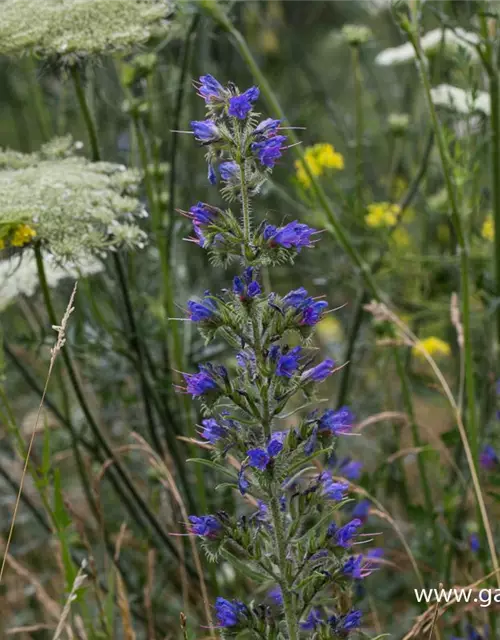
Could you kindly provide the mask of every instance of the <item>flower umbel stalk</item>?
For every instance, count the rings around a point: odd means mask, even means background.
[[[201,299],[188,301],[188,314],[207,341],[221,337],[238,350],[236,371],[229,371],[224,365],[204,363],[197,373],[184,373],[185,384],[177,390],[201,399],[204,416],[201,435],[209,444],[219,470],[228,453],[239,462],[239,471],[227,470],[237,491],[252,498],[257,510],[241,516],[224,513],[189,517],[188,532],[203,539],[207,553],[214,559],[221,555],[271,590],[263,603],[231,601],[218,597],[215,605],[217,624],[225,637],[233,637],[244,631],[254,638],[284,638],[294,640],[314,634],[322,638],[345,638],[360,625],[361,612],[352,608],[354,596],[352,581],[369,575],[374,562],[365,555],[353,556],[350,549],[366,511],[341,526],[349,483],[335,480],[329,471],[312,474],[311,460],[333,452],[337,437],[350,431],[354,418],[347,407],[321,412],[312,409],[305,415],[296,415],[296,425],[287,429],[280,423],[286,417],[289,400],[300,393],[304,398],[301,407],[308,408],[314,403],[316,387],[334,373],[335,363],[329,358],[315,365],[308,346],[315,327],[329,306],[325,300],[312,298],[303,287],[282,295],[262,291],[260,272],[276,264],[291,263],[304,248],[314,248],[317,231],[298,221],[275,225],[263,220],[252,227],[250,217],[251,199],[258,191],[283,153],[287,139],[280,120],[268,118],[259,123],[252,107],[260,95],[257,86],[242,92],[231,83],[224,87],[212,75],[201,76],[195,88],[206,103],[207,119],[191,123],[195,137],[207,151],[208,179],[214,186],[220,178],[222,198],[239,203],[241,215],[200,201],[184,213],[193,223],[193,241],[209,252],[215,264],[241,263],[243,273],[233,279],[232,287],[216,295],[206,292]],[[320,606],[326,595],[332,607]]]

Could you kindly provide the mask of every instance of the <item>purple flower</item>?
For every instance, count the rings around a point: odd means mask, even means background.
[[[276,136],[269,137],[259,142],[255,142],[251,144],[251,149],[254,154],[256,154],[260,162],[263,166],[271,168],[274,167],[277,161],[282,155],[283,143],[287,140],[286,136],[280,135],[274,135]]]
[[[470,550],[475,553],[479,551],[480,547],[480,539],[478,534],[476,533],[472,533],[469,537],[468,541]]]
[[[362,525],[362,521],[358,518],[355,518],[348,523],[342,527],[338,529],[329,527],[328,535],[333,535],[335,538],[336,545],[346,548],[350,546],[352,539],[357,532],[357,529]]]
[[[315,629],[322,621],[322,617],[320,611],[317,609],[312,609],[309,613],[305,621],[300,623],[301,629],[307,631],[311,631]]]
[[[328,431],[333,435],[337,435],[347,433],[351,430],[354,420],[354,416],[348,407],[343,407],[336,411],[331,409],[326,410],[318,422],[318,425],[321,432]]]
[[[354,461],[349,458],[345,458],[341,463],[339,467],[339,471],[343,474],[343,476],[350,480],[354,480],[359,478],[361,474],[361,470],[363,466],[363,463],[359,461]]]
[[[258,99],[260,92],[257,87],[253,86],[241,94],[230,98],[229,103],[228,115],[240,119],[244,119],[251,110],[252,108],[252,104]]]
[[[195,135],[195,139],[201,142],[212,142],[220,138],[220,133],[218,128],[216,124],[211,120],[207,120],[203,121],[191,121],[191,126]]]
[[[218,596],[215,603],[215,609],[218,627],[232,627],[237,625],[240,621],[241,617],[246,616],[247,612],[247,607],[241,602],[236,600],[230,601]]]
[[[197,535],[201,537],[212,538],[210,539],[216,538],[222,527],[218,519],[212,515],[205,516],[189,516],[189,521],[191,524],[189,528],[190,533]]]
[[[283,444],[286,437],[289,431],[281,431],[273,433],[271,438],[268,443],[267,447],[267,451],[269,455],[274,457],[280,453],[283,448]]]
[[[224,88],[212,75],[208,74],[200,77],[199,82],[198,90],[200,95],[204,98],[206,103],[209,104],[213,101],[219,99],[223,99]]]
[[[275,344],[270,347],[269,352],[269,358],[271,362],[275,362],[277,359],[280,353],[280,346]]]
[[[251,466],[260,470],[260,471],[264,471],[269,463],[271,458],[266,451],[260,448],[255,448],[247,451],[247,455],[248,455],[250,459],[248,463]]]
[[[293,221],[282,227],[276,227],[272,225],[265,225],[263,236],[269,243],[271,247],[280,245],[286,248],[296,247],[299,251],[303,246],[312,246],[311,236],[318,231],[310,227],[297,221]]]
[[[224,161],[219,166],[219,170],[222,180],[229,182],[234,180],[239,174],[239,167],[236,162],[232,161]]]
[[[269,590],[267,594],[267,596],[275,605],[279,606],[283,606],[283,597],[281,587],[277,585]]]
[[[281,121],[276,119],[268,118],[264,120],[255,128],[254,133],[259,137],[269,137],[275,135],[280,125]]]
[[[246,478],[244,474],[245,469],[242,467],[239,472],[238,475],[238,487],[240,491],[241,495],[245,495],[250,485],[249,481]]]
[[[286,307],[292,307],[298,310],[301,309],[304,304],[309,299],[308,293],[306,289],[302,287],[298,288],[300,289],[293,290],[288,293],[283,299]]]
[[[301,381],[306,382],[304,381],[311,380],[317,382],[323,382],[326,378],[332,374],[335,366],[335,362],[331,359],[326,359],[316,366],[304,372],[301,377]]]
[[[485,445],[482,450],[479,459],[480,464],[484,469],[488,470],[492,470],[499,464],[499,459],[494,449],[491,445]]]
[[[365,498],[355,505],[352,511],[351,515],[359,519],[363,520],[367,518],[371,506],[371,502]]]
[[[202,420],[203,430],[201,434],[204,439],[208,440],[211,444],[215,444],[219,440],[227,435],[227,429],[219,424],[214,418],[208,418]]]
[[[221,211],[217,208],[202,202],[198,202],[197,204],[192,206],[189,211],[188,216],[193,220],[193,224],[202,225],[207,225],[211,224]]]
[[[301,352],[301,347],[297,346],[289,351],[289,352],[280,356],[277,363],[276,372],[276,376],[291,378],[297,369],[299,365],[299,360]]]
[[[190,299],[187,304],[190,319],[194,322],[201,322],[214,319],[212,318],[217,311],[217,306],[212,298],[206,296],[202,302],[197,302]]]
[[[316,447],[317,443],[317,435],[318,431],[317,427],[314,427],[312,431],[310,436],[305,444],[304,448],[304,452],[307,456],[311,455],[314,451]]]
[[[342,569],[343,574],[351,577],[354,579],[360,579],[363,577],[362,572],[362,568],[363,556],[361,555],[355,556],[357,557],[352,556],[347,560]]]
[[[361,620],[362,614],[360,610],[354,610],[343,616],[337,616],[333,615],[328,618],[328,623],[336,634],[338,634],[344,637],[348,631],[359,627]]]
[[[253,298],[261,293],[261,289],[260,286],[257,281],[252,281],[248,286],[247,292],[249,297]]]
[[[319,480],[322,485],[322,493],[326,498],[338,501],[342,500],[345,496],[345,492],[348,490],[349,486],[347,483],[339,482],[333,480],[332,475],[328,471],[324,471],[319,475]]]
[[[354,629],[359,627],[361,622],[362,612],[359,610],[353,610],[346,615],[342,617],[341,622],[341,628],[346,631]]]
[[[237,295],[241,297],[244,297],[245,291],[245,286],[244,282],[239,276],[235,276],[233,280],[233,292]]]
[[[214,169],[211,163],[208,163],[208,177],[207,175],[210,184],[215,185],[217,182],[217,177]]]
[[[204,235],[202,231],[198,225],[194,224],[193,226],[193,230],[196,236],[196,238],[191,240],[196,243],[201,247],[203,248],[207,246],[207,240]]]
[[[269,509],[267,504],[261,500],[257,500],[258,510],[256,514],[257,519],[261,522],[263,522],[267,520]]]
[[[218,385],[213,376],[213,374],[210,370],[203,366],[199,366],[199,373],[195,374],[190,374],[184,373],[183,376],[186,383],[186,392],[190,394],[194,397],[197,397],[208,393],[213,390],[217,389]]]
[[[308,326],[312,326],[318,323],[321,318],[324,311],[328,306],[328,302],[319,300],[320,301],[313,301],[302,310],[302,318],[300,324]]]

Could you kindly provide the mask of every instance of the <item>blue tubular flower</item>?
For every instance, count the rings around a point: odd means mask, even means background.
[[[205,367],[199,365],[199,373],[195,374],[190,374],[184,373],[183,376],[186,383],[186,392],[190,394],[194,397],[204,395],[218,388],[217,383],[214,378],[212,372]]]
[[[222,85],[210,74],[206,74],[199,78],[199,84],[198,89],[199,93],[205,100],[206,104],[209,104],[214,101],[218,100],[222,100],[224,96],[224,89]]]
[[[276,135],[278,129],[281,121],[276,119],[271,118],[267,118],[260,123],[254,130],[254,135],[259,138],[263,137],[267,138]]]
[[[355,556],[351,556],[344,565],[342,569],[342,573],[355,579],[360,579],[363,577],[362,573],[362,569],[363,555]]]
[[[238,487],[241,494],[241,495],[245,495],[247,490],[249,489],[250,485],[249,481],[246,478],[244,474],[245,469],[242,466],[238,474]]]
[[[233,280],[233,292],[237,295],[241,297],[244,297],[245,291],[245,286],[244,282],[239,276],[235,276]]]
[[[214,169],[211,163],[209,161],[208,166],[208,173],[207,177],[210,184],[215,185],[217,182],[217,177]]]
[[[253,86],[241,94],[230,98],[229,103],[228,115],[240,119],[244,119],[252,109],[252,104],[258,99],[260,92],[257,87]]]
[[[317,609],[312,609],[309,613],[305,621],[301,622],[300,625],[301,629],[305,631],[310,631],[315,630],[318,625],[321,624],[322,620],[321,612]]]
[[[328,306],[328,302],[319,300],[320,301],[313,301],[305,307],[302,311],[302,318],[299,324],[310,326],[317,324],[321,318],[323,313]]]
[[[277,585],[269,590],[267,593],[267,597],[276,605],[279,606],[283,606],[283,598],[282,591],[281,587]]]
[[[258,469],[261,471],[265,471],[271,459],[267,452],[260,448],[256,448],[246,451],[249,459],[248,465]]]
[[[321,432],[329,432],[333,435],[339,435],[344,433],[348,433],[351,429],[354,421],[354,416],[348,407],[343,407],[336,411],[331,409],[326,410],[318,422],[319,427]]]
[[[347,548],[351,545],[352,539],[357,532],[357,529],[362,525],[362,521],[358,518],[355,518],[345,525],[337,530],[336,528],[332,529],[332,534],[329,527],[329,534],[334,536],[336,544],[344,548]]]
[[[279,454],[282,450],[284,441],[289,431],[281,431],[273,433],[268,443],[267,447],[267,451],[269,455],[274,457]]]
[[[201,225],[208,225],[212,223],[220,213],[220,210],[217,208],[202,202],[198,202],[197,204],[192,206],[189,211],[189,216],[192,220],[194,224]]]
[[[235,180],[239,175],[239,167],[236,162],[232,161],[224,161],[219,166],[219,171],[222,179],[226,182],[230,182]]]
[[[267,138],[259,142],[255,142],[251,144],[251,150],[258,158],[262,165],[269,168],[273,168],[278,160],[282,155],[283,143],[287,140],[286,136],[280,135],[275,135],[275,136]]]
[[[202,230],[197,224],[193,225],[193,230],[196,236],[196,238],[191,240],[200,246],[201,248],[205,248],[207,245],[207,240],[203,234]]]
[[[220,439],[227,435],[227,429],[219,424],[214,418],[208,418],[202,420],[203,431],[201,432],[201,436],[212,444],[214,444]]]
[[[328,377],[332,374],[335,367],[335,362],[331,359],[326,359],[316,366],[304,372],[301,377],[301,381],[305,382],[306,381],[322,382]]]
[[[311,236],[318,231],[317,230],[297,221],[294,221],[282,227],[278,228],[272,225],[265,225],[263,236],[269,243],[271,247],[280,245],[286,248],[296,247],[299,251],[303,247],[312,246]]]
[[[291,350],[287,353],[280,356],[277,363],[276,372],[276,376],[291,378],[297,369],[299,365],[299,360],[301,352],[301,347],[297,346]]]
[[[202,322],[212,320],[217,312],[217,306],[214,300],[210,297],[207,296],[200,302],[189,300],[187,304],[190,319],[194,322]]]
[[[356,504],[351,513],[351,515],[357,518],[362,520],[366,519],[369,514],[370,506],[371,508],[371,503],[369,500],[365,499]]]
[[[470,550],[475,553],[479,551],[480,547],[480,539],[478,534],[476,533],[472,533],[469,537],[468,543],[469,545]]]
[[[354,480],[359,478],[361,474],[361,470],[363,466],[362,462],[358,461],[354,461],[349,458],[345,458],[341,463],[339,467],[339,471],[343,474],[343,476],[350,480]]]
[[[362,612],[359,610],[353,610],[346,615],[342,617],[341,622],[341,629],[347,631],[358,628],[361,623]]]
[[[482,450],[479,459],[480,464],[484,469],[488,470],[492,470],[499,465],[499,459],[494,449],[491,445],[485,445]]]
[[[247,292],[249,297],[253,298],[261,293],[261,289],[260,286],[257,281],[252,281],[248,286]]]
[[[218,627],[232,627],[238,625],[242,617],[246,616],[247,608],[243,603],[237,600],[229,601],[221,597],[217,597],[215,604],[215,609]]]
[[[189,522],[192,524],[188,527],[191,534],[212,539],[217,537],[222,528],[221,524],[215,516],[211,515],[205,516],[189,516]]]
[[[283,299],[286,308],[291,307],[298,310],[301,309],[305,302],[310,299],[307,290],[303,287],[298,288],[300,289],[293,290],[288,293]]]
[[[220,133],[218,128],[216,124],[211,120],[207,120],[203,121],[191,121],[191,127],[195,135],[195,139],[201,142],[212,142],[220,138]]]
[[[342,500],[345,496],[345,492],[348,490],[349,486],[347,483],[339,482],[333,480],[332,475],[327,471],[320,473],[319,480],[322,486],[322,493],[326,498],[338,501]]]

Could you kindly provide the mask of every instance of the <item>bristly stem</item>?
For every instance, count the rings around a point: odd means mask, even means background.
[[[276,492],[279,491],[279,485],[273,481],[272,495],[270,499],[270,509],[271,513],[273,530],[275,539],[279,570],[280,574],[284,613],[288,632],[288,640],[298,640],[299,636],[298,617],[295,604],[295,597],[290,588],[289,578],[288,580],[290,562],[287,558],[286,547],[286,540],[282,515],[280,510],[279,499]]]
[[[239,167],[240,167],[241,193],[242,214],[243,226],[243,230],[245,242],[245,248],[250,246],[250,213],[248,191],[246,181],[246,169],[245,165],[246,163],[245,159],[241,159]]]
[[[101,157],[99,146],[97,133],[93,118],[89,108],[85,94],[85,91],[81,79],[80,73],[76,65],[71,65],[70,70],[71,76],[74,84],[79,106],[82,112],[89,138],[90,146],[92,154],[92,160],[96,162],[100,161]]]

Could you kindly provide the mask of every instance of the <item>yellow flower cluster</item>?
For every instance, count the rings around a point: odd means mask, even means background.
[[[451,355],[451,349],[448,343],[434,336],[431,336],[420,341],[420,345],[415,345],[412,349],[413,354],[421,359],[426,359],[421,349],[422,348],[429,353],[430,356],[443,356],[445,357]]]
[[[34,228],[26,224],[21,224],[14,229],[9,241],[9,245],[13,247],[21,247],[29,243],[37,235]],[[4,249],[6,245],[5,236],[0,239],[0,250]]]
[[[494,240],[494,234],[495,236],[493,218],[491,214],[488,214],[482,226],[481,233],[482,236],[485,240],[492,241]]]
[[[367,206],[368,212],[365,217],[365,221],[368,226],[374,228],[387,227],[391,227],[395,225],[401,212],[400,206],[396,204],[392,204],[388,202],[382,202],[378,203],[373,203]]]
[[[312,175],[318,176],[324,175],[325,171],[331,169],[340,170],[344,170],[344,159],[341,153],[335,151],[334,147],[328,143],[318,143],[305,149],[304,156],[304,160],[299,160],[295,161],[296,177],[302,186],[309,188],[311,184],[311,180],[304,165],[305,164]]]

